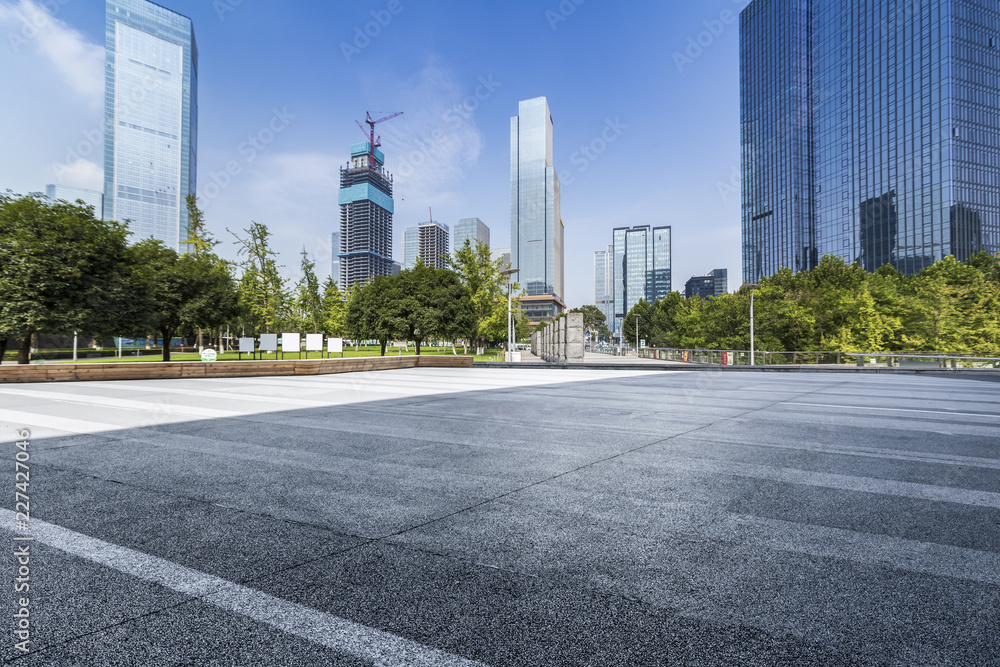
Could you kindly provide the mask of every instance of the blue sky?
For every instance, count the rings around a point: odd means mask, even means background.
[[[329,236],[337,221],[338,168],[347,161],[350,144],[363,139],[355,123],[368,111],[405,111],[403,116],[379,126],[388,166],[396,181],[395,257],[400,260],[402,229],[427,219],[429,206],[436,220],[452,225],[462,217],[479,217],[490,227],[494,247],[509,246],[509,123],[519,100],[546,95],[554,118],[555,166],[563,183],[562,214],[565,223],[566,299],[571,307],[593,302],[593,252],[608,246],[614,226],[672,225],[674,290],[693,274],[728,267],[733,290],[740,277],[738,14],[745,0],[707,0],[699,3],[641,2],[624,5],[603,0],[512,0],[505,2],[450,2],[431,0],[266,3],[259,0],[169,0],[162,4],[193,19],[199,48],[199,190],[210,228],[222,242],[220,254],[234,258],[235,248],[226,229],[243,230],[251,219],[268,224],[289,275],[296,275],[302,246],[317,260],[321,274],[329,273]],[[26,194],[53,182],[102,189],[103,160],[99,132],[103,122],[104,3],[93,0],[0,0],[0,83],[6,102],[0,109],[0,188]],[[249,161],[242,144],[272,124],[284,128]],[[234,160],[241,173],[228,179],[218,176]]]

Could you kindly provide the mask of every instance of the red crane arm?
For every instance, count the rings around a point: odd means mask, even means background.
[[[374,125],[394,118],[399,116],[403,114],[403,112],[397,112],[390,115],[384,117],[377,120],[371,121],[369,116],[368,124]]]

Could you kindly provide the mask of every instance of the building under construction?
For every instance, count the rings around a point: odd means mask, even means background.
[[[351,145],[351,161],[340,172],[340,186],[338,202],[340,206],[339,261],[340,278],[339,285],[343,289],[358,283],[364,284],[374,276],[392,276],[397,265],[392,260],[392,249],[394,201],[392,195],[392,177],[384,168],[384,154],[379,150],[380,138],[375,137],[375,125],[399,116],[403,112],[398,112],[374,121],[370,113],[365,117],[369,130],[357,123],[369,141]]]
[[[340,188],[339,192],[340,216],[339,252],[340,284],[345,288],[356,283],[364,283],[374,276],[391,275],[393,262],[391,257],[393,229],[392,224],[394,202],[392,196],[392,178],[383,168],[384,156],[380,150],[372,148],[368,142],[351,145],[351,160],[348,166],[340,170]],[[374,157],[374,166],[369,164]]]

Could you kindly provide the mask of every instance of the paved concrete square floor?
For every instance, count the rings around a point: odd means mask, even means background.
[[[29,653],[23,654],[11,629],[0,640],[0,660],[21,665],[988,665],[1000,662],[1000,383],[937,377],[787,373],[473,369],[423,369],[318,377],[78,383],[0,386],[0,432],[8,479],[0,517],[3,613],[9,620],[22,607],[12,588],[20,572],[12,551],[30,545]],[[29,429],[30,519],[27,531],[18,529],[15,515],[16,429]]]

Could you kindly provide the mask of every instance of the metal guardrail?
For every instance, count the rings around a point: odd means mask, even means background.
[[[920,368],[1000,368],[1000,357],[976,353],[822,351],[754,351],[754,363],[761,366],[776,365],[820,365],[839,366]],[[638,351],[638,357],[688,363],[723,365],[750,366],[750,352],[746,350],[719,350],[663,348],[643,348]],[[595,347],[592,352],[615,355],[635,353],[631,350],[621,350],[615,347]]]

